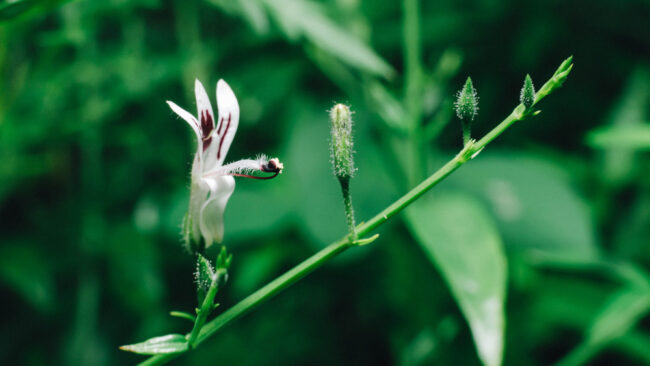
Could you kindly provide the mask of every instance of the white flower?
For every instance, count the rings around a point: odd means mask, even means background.
[[[217,105],[219,114],[216,126],[213,110],[206,92],[198,78],[195,82],[195,90],[198,113],[198,119],[171,101],[166,101],[172,110],[187,122],[195,132],[198,144],[192,167],[190,204],[185,226],[187,242],[200,243],[200,236],[203,237],[206,248],[214,242],[222,242],[224,232],[224,213],[227,202],[236,187],[233,175],[260,179],[271,179],[282,171],[283,166],[276,158],[270,159],[263,155],[253,159],[246,159],[223,165],[224,160],[236,132],[239,120],[239,105],[233,92],[225,81],[219,80],[216,87]],[[275,173],[271,176],[263,177],[250,175],[254,172],[264,172]]]

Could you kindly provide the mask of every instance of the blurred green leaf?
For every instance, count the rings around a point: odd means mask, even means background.
[[[646,123],[637,123],[629,125],[617,125],[601,127],[595,129],[589,132],[586,139],[588,144],[593,148],[608,149],[612,149],[621,148],[633,150],[650,150],[650,124]]]
[[[117,299],[130,308],[144,314],[151,313],[154,308],[161,303],[166,290],[160,274],[161,270],[159,262],[160,253],[156,244],[152,242],[150,238],[137,232],[128,220],[126,223],[114,222],[109,234],[104,236],[102,242],[106,243],[108,250],[107,254],[109,275],[110,281]]]
[[[583,198],[579,196],[571,184],[569,172],[549,161],[537,156],[515,151],[494,153],[489,151],[484,151],[472,162],[449,178],[442,186],[452,186],[459,187],[474,193],[486,202],[497,220],[506,245],[511,249],[528,250],[533,249],[556,253],[566,257],[589,259],[597,256],[594,227],[588,205]]]
[[[33,6],[38,4],[38,1],[34,0],[20,0],[16,1],[7,1],[1,4],[0,5],[0,21],[9,20],[19,15],[33,7]]]
[[[588,133],[587,140],[590,145],[604,150],[600,160],[602,167],[598,172],[604,181],[612,185],[622,185],[631,180],[639,169],[640,158],[635,150],[647,149],[649,136],[648,127],[643,121],[648,121],[647,107],[650,100],[650,69],[644,65],[635,68],[627,78],[625,87],[611,108],[605,120],[606,125]]]
[[[259,0],[240,0],[236,1],[228,0],[204,0],[207,2],[219,7],[224,11],[230,14],[235,14],[240,16],[259,34],[266,34],[269,29],[269,25],[267,16],[263,7]]]
[[[409,127],[405,118],[406,113],[402,105],[391,93],[387,88],[383,86],[380,82],[374,80],[364,83],[364,90],[370,100],[372,106],[386,124],[398,132],[404,134],[408,131]]]
[[[143,342],[130,345],[125,345],[120,347],[121,350],[132,352],[134,353],[150,355],[175,353],[184,352],[188,350],[188,344],[185,336],[178,334],[170,334],[163,336],[155,337]]]
[[[563,366],[580,365],[584,364],[605,346],[614,341],[619,339],[628,333],[635,325],[650,309],[650,287],[646,286],[629,286],[618,291],[609,298],[599,312],[592,323],[587,332],[587,339],[562,360],[557,364]]]
[[[605,344],[608,342],[621,336],[634,326],[638,320],[650,310],[650,287],[630,286],[619,291],[612,296],[607,302],[588,331],[587,342],[592,346]]]
[[[268,20],[263,8],[258,0],[238,0],[241,6],[242,14],[255,31],[261,34],[267,33],[269,27]]]
[[[469,196],[458,193],[440,193],[425,196],[408,208],[406,212],[407,224],[429,258],[441,271],[469,324],[481,359],[485,365],[500,365],[502,360],[504,329],[504,311],[506,276],[506,262],[498,232],[490,216],[481,205]]]
[[[15,244],[5,244],[0,247],[0,280],[12,288],[22,296],[25,301],[41,311],[46,311],[51,310],[56,301],[55,294],[53,271],[46,255],[34,247],[25,243]]]
[[[388,78],[394,76],[394,69],[378,55],[365,43],[328,17],[318,4],[308,0],[259,0],[263,3],[289,39],[295,40],[302,36],[322,49],[336,56],[351,66],[373,74]]]

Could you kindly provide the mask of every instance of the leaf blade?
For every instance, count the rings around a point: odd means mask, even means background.
[[[180,353],[188,350],[188,344],[185,336],[178,334],[169,334],[163,336],[155,337],[139,343],[128,345],[120,346],[121,351],[122,350],[139,354],[152,355],[163,354]]]
[[[410,230],[432,262],[441,272],[470,326],[480,359],[487,366],[501,365],[503,348],[503,337],[505,325],[504,312],[506,273],[506,262],[500,238],[493,222],[483,207],[470,197],[462,194],[440,194],[434,197],[426,196],[406,211],[407,224]]]

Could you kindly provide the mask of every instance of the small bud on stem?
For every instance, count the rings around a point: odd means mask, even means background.
[[[536,104],[541,100],[556,89],[562,86],[562,85],[567,78],[573,66],[572,59],[573,61],[573,56],[571,56],[564,61],[558,68],[555,72],[552,78],[544,84],[536,94],[535,99]]]
[[[331,135],[331,142],[330,149],[334,174],[340,182],[343,196],[347,222],[350,239],[353,241],[357,239],[356,230],[356,226],[349,188],[350,179],[355,173],[353,155],[352,122],[351,113],[349,107],[343,104],[336,104],[330,111]]]
[[[351,178],[355,172],[353,157],[352,125],[351,112],[348,106],[341,104],[337,104],[330,110],[331,132],[331,154],[334,173],[338,178],[345,177]]]
[[[463,142],[465,146],[471,140],[471,124],[478,112],[478,98],[477,93],[473,86],[471,78],[468,77],[464,86],[457,94],[457,99],[455,103],[456,114],[461,121],[463,133]]]
[[[522,88],[520,94],[520,101],[525,107],[527,109],[531,108],[534,103],[535,99],[535,89],[531,78],[529,74],[527,74]]]

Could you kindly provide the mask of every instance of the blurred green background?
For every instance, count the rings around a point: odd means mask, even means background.
[[[196,350],[172,363],[180,365],[479,365],[480,361],[465,314],[471,320],[478,341],[484,360],[500,358],[499,335],[504,334],[504,365],[650,364],[650,156],[650,42],[648,1],[511,1],[209,0],[108,0],[104,1],[2,0],[0,4],[0,291],[3,312],[0,330],[0,365],[131,365],[145,358],[117,350],[119,346],[162,334],[189,331],[190,323],[168,316],[168,311],[194,309],[193,260],[180,246],[180,224],[186,208],[194,137],[187,125],[169,110],[166,99],[194,112],[193,81],[198,76],[214,99],[214,85],[223,77],[235,91],[241,105],[241,122],[227,161],[264,153],[281,158],[286,172],[272,181],[239,180],[226,212],[225,243],[235,255],[228,285],[217,296],[223,310],[346,232],[340,190],[329,166],[327,109],[335,102],[349,103],[354,111],[358,174],[351,184],[358,222],[369,219],[460,150],[461,132],[450,103],[469,74],[481,98],[473,135],[481,137],[512,111],[526,72],[539,88],[564,58],[574,54],[575,67],[564,87],[543,101],[541,115],[516,125],[417,204],[380,229],[381,238],[370,246],[351,250],[243,318],[233,322]],[[473,313],[465,295],[480,290],[497,305],[485,314]],[[468,267],[444,260],[452,255]],[[472,279],[463,291],[463,275]],[[505,327],[500,320],[505,300]]]

